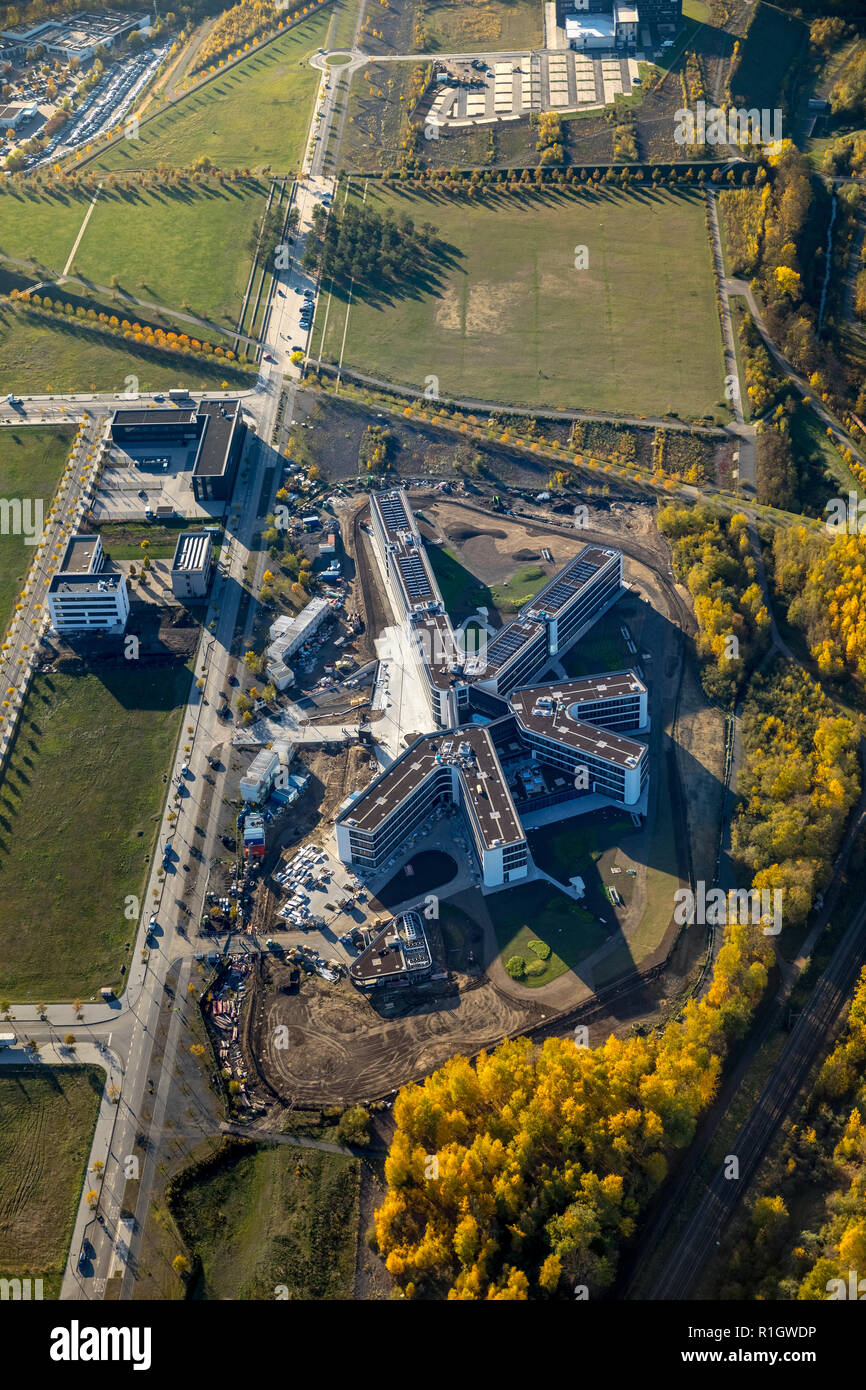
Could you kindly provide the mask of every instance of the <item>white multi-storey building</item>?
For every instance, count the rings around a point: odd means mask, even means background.
[[[420,738],[365,790],[347,799],[335,820],[338,849],[343,862],[371,871],[381,868],[438,808],[454,805],[462,811],[486,887],[499,887],[528,875],[529,853],[518,803],[528,812],[593,796],[596,803],[636,810],[644,805],[648,782],[648,749],[629,735],[649,728],[647,687],[634,671],[595,675],[537,687],[528,683],[575,643],[622,593],[622,554],[617,550],[588,544],[479,653],[463,660],[405,492],[396,489],[371,498],[372,533],[385,584],[397,612],[408,626],[412,653],[423,674],[433,719],[441,731]],[[490,707],[493,717],[485,726],[464,722],[473,692]]]

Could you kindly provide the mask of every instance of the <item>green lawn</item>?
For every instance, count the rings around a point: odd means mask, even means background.
[[[356,0],[335,0],[327,12],[332,24],[327,36],[327,46],[330,51],[350,48],[353,41],[358,20],[360,7]]]
[[[290,1299],[323,1301],[352,1299],[358,1217],[359,1163],[353,1158],[279,1144],[268,1146],[233,1147],[197,1174],[183,1175],[174,1184],[170,1208],[190,1249],[198,1256],[199,1270],[190,1295],[197,1299],[274,1301],[276,1287],[285,1285]]]
[[[138,668],[133,661],[92,674],[37,676],[20,722],[12,756],[0,789],[0,994],[37,1001],[95,995],[102,984],[121,988],[130,956],[125,949],[138,925],[124,917],[125,896],[142,894],[165,794],[162,773],[168,769],[191,679],[188,667]]]
[[[235,326],[249,273],[251,257],[248,246],[255,222],[263,213],[267,180],[253,180],[222,184],[216,180],[204,180],[194,187],[123,190],[107,186],[96,201],[71,270],[98,285],[110,287],[116,275],[120,289],[174,309],[188,309],[208,319]],[[53,196],[20,202],[9,195],[0,196],[0,245],[11,258],[29,259],[32,252],[53,271],[62,271],[90,203]],[[62,232],[52,229],[50,220],[55,212]]]
[[[530,941],[541,941],[550,947],[551,953],[540,972],[525,977],[522,983],[531,988],[548,984],[569,970],[576,970],[580,963],[605,941],[608,930],[575,901],[545,882],[533,882],[487,897],[486,904],[496,930],[497,944],[503,964],[516,954],[529,963],[539,959],[529,946]]]
[[[113,560],[122,561],[141,560],[145,553],[152,559],[173,558],[178,538],[181,531],[202,529],[203,525],[179,519],[174,525],[168,524],[125,522],[105,523],[95,528],[101,536],[105,554]],[[218,559],[221,546],[221,537],[213,533],[214,559]],[[141,548],[143,539],[149,542],[146,552]]]
[[[539,47],[543,41],[543,9],[538,0],[426,0],[423,4],[423,52],[484,51]]]
[[[423,280],[394,293],[390,300],[353,297],[345,345],[344,364],[421,388],[430,374],[438,378],[440,394],[532,405],[569,406],[651,415],[673,410],[686,417],[707,414],[723,397],[723,361],[703,203],[699,193],[654,190],[635,195],[609,190],[593,195],[547,193],[495,197],[483,204],[429,194],[402,194],[368,183],[367,205],[433,223],[446,247],[432,252]],[[338,362],[342,348],[347,304],[335,296],[331,301],[323,357]],[[320,295],[312,351],[317,356],[329,295]],[[575,245],[589,247],[589,268],[575,269]]]
[[[100,284],[109,285],[114,274],[122,287],[136,295],[174,308],[187,309],[205,318],[233,326],[237,321],[252,259],[247,246],[256,221],[261,218],[265,206],[266,180],[244,183],[220,185],[217,181],[205,181],[193,192],[140,191],[133,194],[108,193],[99,199],[74,261],[79,274]]]
[[[13,189],[7,183],[0,194],[0,253],[16,259],[31,260],[52,270],[62,270],[71,251],[91,201],[91,195],[83,193],[67,193],[59,195],[38,192],[27,184],[23,190]]]
[[[104,337],[82,330],[72,321],[27,314],[0,303],[0,391],[37,394],[94,391],[124,391],[129,374],[137,375],[141,392],[185,386],[191,389],[220,389],[222,382],[249,384],[249,378],[217,362],[159,354],[124,340]]]
[[[544,585],[550,577],[540,565],[529,565],[520,568],[506,583],[493,585],[491,590],[496,606],[505,613],[515,612],[533,597]]]
[[[31,503],[41,501],[43,518],[46,518],[71,446],[73,430],[65,428],[5,429],[0,433],[0,499],[30,499]],[[12,614],[13,607],[33,558],[35,547],[27,542],[24,535],[0,534],[0,630],[5,632]],[[30,512],[31,524],[35,527],[38,520],[38,509],[34,506]]]
[[[427,553],[433,572],[441,592],[446,610],[454,621],[459,623],[480,606],[493,607],[493,597],[488,587],[462,565],[448,546],[427,545]]]
[[[138,140],[120,140],[87,165],[88,171],[152,169],[163,163],[186,168],[205,155],[219,167],[269,168],[279,172],[292,172],[300,168],[320,74],[308,65],[307,58],[324,44],[331,17],[330,9],[321,10],[210,82],[142,123]]]
[[[44,1298],[58,1298],[105,1076],[95,1066],[37,1066],[0,1067],[0,1278],[42,1278]]]
[[[615,608],[612,613],[604,616],[597,625],[581,638],[561,659],[567,674],[574,677],[597,674],[631,668],[637,659],[629,650],[620,630],[620,625],[623,620]]]

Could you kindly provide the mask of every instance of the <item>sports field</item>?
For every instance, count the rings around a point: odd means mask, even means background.
[[[106,983],[122,989],[121,966],[130,963],[125,946],[133,937],[138,923],[123,916],[126,894],[141,895],[166,791],[161,774],[167,770],[191,682],[188,667],[137,668],[134,661],[95,673],[38,675],[22,716],[10,762],[0,787],[0,996],[46,1002],[78,996],[85,1000]]]
[[[723,398],[723,361],[703,203],[699,193],[646,190],[636,194],[605,190],[596,194],[504,195],[481,205],[428,192],[422,195],[385,190],[371,181],[367,186],[367,205],[383,213],[388,209],[434,225],[444,249],[431,255],[422,280],[373,303],[353,294],[346,334],[346,300],[320,294],[312,348],[315,358],[324,332],[323,358],[373,374],[421,388],[434,376],[441,395],[521,404],[578,407],[650,416],[676,411],[684,417],[705,415]],[[588,248],[588,268],[575,269],[575,246]]]
[[[43,1298],[58,1298],[105,1075],[96,1066],[4,1066],[0,1071],[0,1278],[43,1278]],[[38,1297],[31,1284],[31,1298]]]
[[[41,515],[46,518],[71,446],[73,431],[67,428],[27,429],[4,429],[0,435],[0,500],[29,499],[31,506],[29,517],[32,533],[36,531],[38,512],[36,504],[41,502]],[[5,632],[12,614],[13,606],[22,586],[35,552],[35,546],[27,543],[25,535],[11,534],[12,524],[10,520],[10,534],[0,534],[0,632]]]
[[[258,169],[268,166],[276,172],[293,172],[300,167],[320,74],[308,65],[308,57],[324,44],[332,13],[326,7],[197,90],[142,123],[137,139],[122,139],[86,165],[89,171],[152,169],[162,164],[189,168],[198,157],[207,156],[220,168],[240,167]]]

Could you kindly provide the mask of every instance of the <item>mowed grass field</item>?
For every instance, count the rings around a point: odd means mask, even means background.
[[[423,0],[424,51],[437,52],[527,48],[537,47],[543,43],[543,7],[535,0]]]
[[[58,1298],[105,1075],[96,1066],[40,1066],[5,1066],[0,1069],[0,1278],[44,1278],[43,1297]]]
[[[429,376],[437,377],[440,395],[535,406],[578,407],[651,416],[675,411],[684,417],[702,416],[723,399],[723,361],[703,203],[699,193],[654,191],[631,194],[604,190],[595,195],[561,193],[502,197],[481,205],[434,195],[415,196],[382,189],[372,182],[367,185],[367,205],[383,213],[389,209],[435,225],[447,252],[427,267],[435,288],[410,283],[382,307],[353,295],[343,356],[344,365],[423,389]],[[339,362],[346,320],[346,298],[328,298],[326,282],[319,300],[311,354]],[[575,246],[588,247],[589,268],[575,269]]]
[[[212,178],[191,187],[123,190],[106,186],[98,196],[70,271],[100,286],[111,287],[115,276],[119,287],[142,300],[155,302],[172,309],[185,309],[232,328],[237,320],[251,265],[250,238],[266,203],[267,181],[255,179],[225,185]],[[0,247],[13,259],[35,259],[57,273],[63,270],[92,200],[46,194],[40,198],[0,197]],[[135,314],[132,304],[126,316]]]
[[[117,392],[126,390],[125,381],[130,374],[137,375],[141,392],[182,386],[192,389],[219,390],[223,381],[246,386],[249,379],[223,362],[161,355],[131,342],[88,333],[73,320],[43,317],[0,304],[0,392],[44,394],[103,390]]]
[[[133,662],[94,673],[38,675],[21,718],[13,753],[0,787],[0,996],[42,1002],[95,995],[102,984],[123,987],[122,964],[128,968],[131,956],[124,946],[132,940],[138,923],[124,918],[125,896],[142,894],[166,790],[161,775],[167,771],[192,679],[187,667],[140,668]],[[168,875],[167,901],[174,900],[176,876]]]
[[[540,959],[529,945],[529,941],[539,941],[550,948],[550,954],[537,974],[526,975],[520,982],[527,987],[536,988],[550,983],[570,969],[580,975],[580,963],[605,941],[608,930],[578,903],[546,882],[539,881],[514,887],[490,897],[486,904],[495,928],[497,943],[503,964],[515,955],[523,958],[527,965]]]
[[[47,194],[28,187],[24,190],[13,190],[7,187],[0,195],[0,254],[37,263],[51,270],[62,270],[71,251],[93,195],[78,193]]]
[[[91,172],[151,169],[166,163],[176,167],[187,167],[204,155],[220,167],[269,168],[277,172],[291,172],[300,168],[320,74],[308,64],[308,57],[324,44],[332,14],[328,8],[310,17],[202,87],[141,124],[138,139],[122,139],[86,165]]]
[[[70,428],[25,428],[0,431],[0,499],[30,499],[32,504],[41,500],[43,518],[47,515],[70,449],[74,431]],[[12,615],[13,608],[33,558],[35,546],[27,543],[25,536],[0,533],[0,630],[5,632]],[[35,507],[31,507],[30,518],[34,529],[38,519]]]
[[[180,1231],[201,1264],[190,1297],[209,1300],[274,1300],[276,1285],[286,1285],[290,1300],[348,1300],[352,1297],[358,1217],[359,1163],[353,1158],[280,1144],[228,1151],[186,1184],[181,1176],[170,1205]]]
[[[264,213],[267,185],[265,180],[223,185],[212,179],[199,185],[194,192],[142,190],[133,194],[100,195],[74,262],[80,275],[106,286],[116,274],[121,287],[138,297],[178,309],[187,308],[202,317],[231,326],[236,323],[249,274],[251,254],[247,247],[256,222]]]

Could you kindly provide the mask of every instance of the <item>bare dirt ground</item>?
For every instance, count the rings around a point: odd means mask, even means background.
[[[281,1098],[308,1105],[344,1103],[384,1096],[412,1078],[422,1078],[459,1051],[470,1055],[521,1029],[541,1015],[536,1005],[522,1007],[507,1000],[487,982],[464,993],[395,1003],[390,1017],[384,1017],[346,981],[332,984],[310,975],[303,980],[299,994],[286,993],[290,969],[275,959],[263,962],[261,983],[252,1002],[253,1017],[250,1032],[251,1064]],[[278,1025],[288,1027],[289,1048],[277,1049],[274,1044]]]

